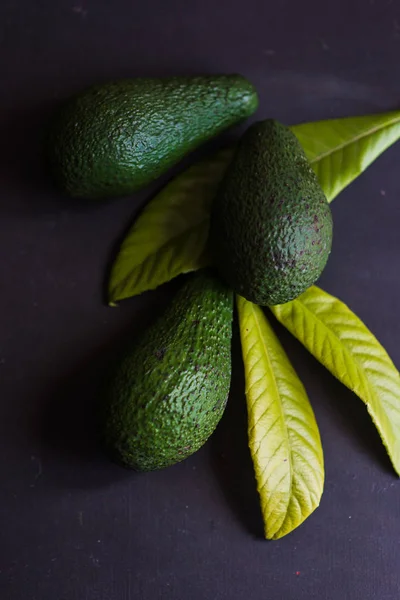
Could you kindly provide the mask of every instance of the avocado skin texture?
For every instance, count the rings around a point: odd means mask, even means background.
[[[113,375],[109,386],[102,420],[105,445],[112,457],[122,465],[140,471],[148,471],[163,468],[181,461],[199,449],[211,435],[221,418],[225,408],[229,392],[231,375],[231,348],[233,305],[233,293],[215,276],[203,271],[190,276],[165,313],[126,354]]]
[[[226,128],[249,116],[256,110],[258,103],[257,93],[253,85],[240,75],[196,76],[159,79],[143,78],[118,81],[92,87],[69,101],[60,112],[51,126],[48,141],[48,158],[55,180],[70,196],[94,198],[128,194],[148,184],[202,143],[217,135]]]
[[[210,231],[210,244],[216,265],[221,275],[236,292],[248,300],[260,305],[274,305],[288,302],[301,294],[319,278],[329,257],[332,241],[332,217],[328,202],[298,140],[288,127],[274,120],[267,120],[253,124],[242,137],[212,207]]]

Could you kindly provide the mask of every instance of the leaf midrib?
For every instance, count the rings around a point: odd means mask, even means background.
[[[359,141],[364,138],[369,136],[375,133],[380,130],[383,130],[399,122],[400,122],[400,114],[399,116],[388,122],[383,125],[376,126],[369,129],[364,132],[357,135],[349,141],[344,142],[340,144],[334,148],[327,151],[317,156],[310,160],[310,164],[313,164],[341,150],[346,147]]]
[[[377,418],[378,413],[370,402],[375,400],[370,391],[370,386],[373,392],[374,391],[374,387],[370,381],[367,373],[359,363],[356,356],[351,353],[348,349],[344,347],[344,351],[354,362],[358,373],[362,380],[363,386],[367,393],[368,401],[361,398],[365,404],[374,422],[389,456],[391,458],[394,469],[400,475],[399,467],[395,464],[396,454],[390,450],[390,446],[386,443],[386,431]],[[336,335],[334,331],[318,318],[316,314],[310,309],[299,299],[297,299],[304,308],[313,315],[316,320],[329,332],[337,339],[341,342],[340,338]],[[391,420],[384,408],[384,415],[389,426],[391,438],[394,434]],[[373,396],[377,396],[375,392]],[[382,403],[387,406],[384,401]]]
[[[369,409],[371,406],[371,401],[374,402],[376,394],[371,393],[371,388],[373,390],[373,386],[369,379],[368,374],[359,362],[356,355],[353,354],[343,343],[334,331],[324,322],[318,317],[316,313],[311,310],[302,300],[298,299],[296,300],[304,307],[305,311],[309,312],[314,318],[325,329],[338,340],[338,341],[342,347],[344,352],[356,366],[357,372],[361,380],[368,399],[363,401]],[[373,414],[376,415],[375,409]],[[380,429],[379,425],[378,427],[379,431]]]
[[[286,505],[285,515],[280,525],[273,535],[276,535],[281,529],[286,519],[290,503],[290,499],[292,494],[293,478],[293,457],[288,429],[285,419],[284,409],[280,397],[279,388],[271,361],[266,344],[264,341],[262,333],[256,313],[253,304],[251,304],[251,308],[260,340],[269,366],[269,368],[275,388],[281,415],[281,419],[285,433],[286,441],[290,456],[289,465],[290,475],[289,473],[290,483],[289,487],[290,491],[289,498]]]

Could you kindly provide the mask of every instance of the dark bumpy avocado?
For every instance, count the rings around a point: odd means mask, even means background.
[[[200,144],[253,113],[257,107],[258,100],[255,88],[244,78],[238,75],[221,76],[179,77],[160,79],[142,78],[119,81],[93,87],[68,102],[53,123],[48,142],[48,154],[53,173],[60,186],[72,196],[89,197],[102,197],[127,194],[148,184]]]
[[[233,293],[216,277],[204,270],[190,276],[175,298],[167,311],[144,335],[132,350],[128,351],[112,378],[102,416],[104,440],[109,451],[116,460],[126,466],[141,471],[145,471],[163,468],[183,460],[201,447],[211,435],[221,418],[225,408],[230,386],[231,370],[231,347],[233,304]]]
[[[287,302],[297,297],[318,279],[324,268],[331,250],[332,236],[332,218],[327,200],[297,138],[287,127],[274,120],[265,120],[250,127],[241,139],[232,162],[225,176],[212,208],[210,235],[210,244],[216,265],[224,279],[238,294],[259,305],[273,305]]]

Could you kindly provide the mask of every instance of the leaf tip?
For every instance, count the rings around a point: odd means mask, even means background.
[[[265,540],[269,541],[273,541],[275,536],[271,535],[271,533],[266,530],[264,532],[264,536]]]

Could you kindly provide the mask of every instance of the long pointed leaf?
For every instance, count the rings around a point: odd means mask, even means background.
[[[271,307],[273,314],[329,371],[363,400],[387,450],[395,470],[400,476],[400,375],[387,353],[377,340],[358,317],[341,301],[314,285],[297,299],[282,305]]]
[[[317,175],[328,201],[332,201],[338,194],[358,176],[386,149],[400,138],[400,111],[381,114],[328,120],[291,126],[291,128],[302,145]]]
[[[220,151],[211,158],[198,163],[173,180],[151,201],[147,205],[125,238],[112,269],[109,285],[109,300],[112,305],[121,300],[155,288],[181,274],[196,270],[207,265],[210,261],[206,251],[210,205],[233,151],[229,149]]]
[[[248,419],[249,444],[254,466],[264,523],[265,535],[268,539],[277,539],[289,533],[303,522],[319,504],[324,482],[323,453],[318,429],[312,409],[303,386],[272,329],[262,309],[239,296],[237,302],[239,315],[240,331],[245,372]]]

